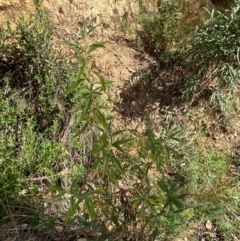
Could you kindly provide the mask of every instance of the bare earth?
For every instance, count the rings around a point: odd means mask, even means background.
[[[56,32],[59,38],[63,38],[67,37],[70,39],[78,33],[78,27],[77,22],[80,25],[86,21],[89,27],[99,24],[95,34],[89,40],[95,42],[107,40],[108,42],[105,49],[101,49],[94,53],[94,57],[97,69],[108,79],[112,80],[114,86],[109,98],[113,100],[115,104],[113,108],[120,121],[118,125],[124,125],[131,123],[132,128],[138,125],[141,121],[144,114],[149,113],[157,118],[159,114],[159,95],[162,95],[161,90],[156,90],[155,95],[145,85],[136,85],[136,73],[143,68],[147,69],[154,61],[151,57],[143,54],[136,49],[132,44],[136,41],[133,33],[136,28],[136,20],[140,11],[139,1],[117,0],[44,0],[44,5],[49,9],[53,21],[56,27]],[[211,6],[211,1],[178,0],[181,2],[181,10],[179,14],[186,24],[190,24],[197,25],[200,18],[207,14],[203,8]],[[5,21],[7,16],[13,19],[21,12],[26,12],[32,9],[33,6],[30,0],[8,0],[6,1],[0,0],[0,23]],[[240,128],[236,122],[233,135],[229,137],[231,139],[226,142],[226,136],[219,132],[213,129],[210,138],[206,138],[206,147],[212,140],[212,136],[214,136],[215,145],[225,149],[231,148],[234,143],[234,139],[240,132]],[[149,3],[149,8],[156,8],[161,2],[161,0],[150,0]],[[183,239],[176,239],[176,241],[186,241],[189,239],[185,238]]]

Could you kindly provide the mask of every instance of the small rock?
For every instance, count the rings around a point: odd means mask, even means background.
[[[205,225],[208,230],[212,230],[213,229],[213,225],[211,221],[212,220],[207,220],[206,224]]]

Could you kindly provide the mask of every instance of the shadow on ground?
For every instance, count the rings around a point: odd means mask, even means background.
[[[171,110],[182,103],[181,92],[181,81],[184,79],[185,73],[181,64],[177,62],[165,63],[160,63],[156,61],[151,63],[147,69],[140,69],[136,72],[132,74],[131,79],[127,82],[125,84],[120,94],[120,100],[115,103],[115,110],[125,118],[129,118],[134,119],[138,118],[143,119],[147,115],[151,113],[156,111],[160,111],[164,109]]]

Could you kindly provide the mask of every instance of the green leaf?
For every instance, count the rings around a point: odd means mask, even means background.
[[[86,64],[85,60],[81,65],[78,71],[76,79],[76,83],[79,79],[83,79],[81,77],[84,71]]]
[[[80,52],[82,51],[82,47],[77,44],[73,42],[65,41],[61,41],[61,42],[71,48],[75,51],[79,51],[77,52],[81,51]]]
[[[120,145],[128,143],[133,140],[132,138],[130,139],[122,139],[114,142],[112,145]]]
[[[132,207],[136,209],[137,208],[138,208],[141,203],[141,199],[140,201],[139,199],[135,201],[132,205]]]
[[[86,65],[85,62],[83,62],[80,67],[77,74],[76,81],[74,81],[74,82],[70,84],[65,93],[65,95],[69,94],[70,93],[76,89],[79,84],[85,80],[85,78],[82,78],[82,74],[84,73],[85,65]]]
[[[103,158],[98,158],[93,164],[92,163],[91,170],[97,169],[96,168],[100,163],[102,159]]]
[[[108,175],[115,184],[116,186],[118,182],[118,176],[110,167],[109,170]]]
[[[97,110],[98,115],[99,119],[100,122],[103,128],[106,129],[108,125],[107,124],[106,118],[105,117],[101,112],[100,110]]]
[[[103,91],[105,92],[106,90],[106,85],[104,77],[97,72],[94,72],[97,76],[98,77]]]
[[[84,39],[86,38],[86,25],[85,27],[86,23],[84,23],[84,25],[80,32],[81,38]]]
[[[68,87],[65,93],[65,95],[67,95],[75,90],[80,84],[82,82],[85,80],[84,78],[82,79],[79,78],[78,80],[71,83]]]
[[[85,205],[88,213],[92,221],[95,220],[96,216],[95,210],[94,209],[94,205],[91,198],[87,195],[82,193],[79,193],[78,196],[79,197],[84,200]]]
[[[151,240],[155,240],[159,234],[159,232],[157,228],[155,228],[151,234],[150,236]]]
[[[152,205],[157,206],[158,204],[154,199],[149,197],[148,199],[147,197],[147,201],[152,204]]]
[[[113,148],[114,147],[121,152],[125,152],[124,151],[120,145],[125,144],[133,140],[134,139],[122,139],[117,141],[116,141],[113,143],[112,144]]]
[[[84,118],[88,112],[89,109],[91,105],[92,101],[91,97],[89,95],[89,97],[86,104],[85,105],[82,116],[82,118]]]
[[[123,152],[124,154],[124,150],[118,145],[114,143],[111,145],[121,152]]]
[[[101,42],[99,43],[90,45],[89,48],[88,54],[89,53],[97,49],[98,48],[105,48],[105,46],[106,42]]]
[[[170,151],[168,146],[165,147],[166,154],[168,161],[170,158]]]
[[[126,131],[124,130],[121,130],[117,131],[112,134],[112,137],[120,134]]]
[[[70,205],[68,211],[64,214],[65,220],[66,223],[69,224],[71,220],[74,216],[76,212],[76,211],[79,207],[79,205],[81,201],[80,199],[75,200],[75,197],[71,196],[70,199]]]
[[[93,194],[104,194],[105,192],[106,191],[102,188],[101,188],[94,190],[90,193]]]
[[[101,25],[99,24],[98,24],[94,26],[88,30],[87,34],[89,34],[93,31],[99,26]]]
[[[104,177],[105,176],[108,169],[109,159],[109,154],[106,153],[103,157],[103,167],[102,176]]]
[[[105,147],[109,144],[108,137],[105,132],[101,135],[100,139],[103,146]]]
[[[78,131],[76,135],[74,135],[74,137],[79,136],[84,133],[88,126],[90,121],[88,120],[80,130]]]
[[[120,173],[122,173],[123,175],[124,171],[124,170],[121,165],[119,161],[115,156],[111,155],[110,158],[112,159]]]
[[[104,150],[105,146],[106,148],[106,144],[104,144],[102,145],[97,147],[88,152],[87,152],[86,156],[90,155],[91,154],[98,154],[100,150],[101,151]]]

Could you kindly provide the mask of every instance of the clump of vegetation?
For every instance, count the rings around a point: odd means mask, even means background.
[[[72,54],[73,61],[69,65],[64,54],[57,50],[59,46],[53,40],[53,28],[47,12],[37,4],[35,12],[26,17],[20,16],[14,28],[8,23],[6,28],[0,28],[0,81],[1,85],[0,98],[0,170],[2,174],[0,178],[0,213],[1,225],[8,223],[14,224],[15,235],[19,239],[27,239],[35,233],[30,229],[44,230],[43,237],[50,240],[56,234],[55,227],[59,236],[59,226],[63,225],[65,234],[77,229],[76,237],[83,236],[90,239],[99,240],[173,240],[174,235],[185,229],[186,225],[201,225],[210,220],[216,225],[223,239],[228,240],[233,234],[237,234],[238,221],[233,219],[239,210],[239,199],[238,188],[229,172],[230,153],[219,153],[215,148],[203,149],[194,135],[188,135],[174,121],[173,112],[166,112],[166,119],[160,123],[156,123],[149,117],[145,117],[145,131],[117,129],[114,125],[114,119],[106,97],[112,84],[95,67],[92,52],[99,48],[104,48],[106,42],[89,44],[88,37],[95,28],[88,29],[83,26],[76,41],[60,41]],[[193,91],[201,91],[212,83],[218,77],[222,77],[219,88],[236,84],[239,71],[237,70],[238,48],[234,50],[229,46],[220,47],[226,42],[216,36],[216,43],[212,34],[228,20],[229,27],[226,37],[236,46],[236,42],[229,34],[236,30],[236,20],[239,7],[234,7],[228,18],[224,15],[220,15],[204,30],[198,30],[189,48],[186,63],[187,77],[195,77],[197,86]],[[160,8],[158,14],[152,18],[141,16],[142,23],[148,34],[141,35],[143,46],[150,46],[149,50],[156,55],[162,55],[169,51],[169,44],[173,39],[175,29],[171,22],[176,20],[176,6],[169,3],[164,8]],[[186,93],[195,94],[188,89],[189,79],[184,79]],[[21,232],[18,224],[26,224],[28,232]],[[189,59],[198,66],[195,72],[189,63]],[[159,133],[155,131],[154,125],[158,125]],[[197,52],[198,48],[202,49],[202,53]],[[207,75],[213,69],[213,75]],[[219,215],[225,218],[219,221]],[[224,30],[220,33],[224,36]]]
[[[212,88],[213,95],[212,96],[212,100],[220,99],[224,89],[228,92],[233,92],[237,88],[239,75],[239,47],[238,45],[240,36],[239,23],[239,18],[240,4],[237,0],[236,4],[229,10],[222,12],[215,11],[209,12],[210,17],[206,22],[203,28],[197,30],[196,33],[190,43],[190,47],[187,53],[189,60],[188,68],[190,71],[189,78],[185,80],[186,85],[185,89],[188,94],[194,94],[198,93],[198,95],[208,88]]]
[[[139,41],[139,46],[145,51],[155,56],[160,56],[169,50],[169,49],[177,39],[177,32],[178,20],[177,11],[178,7],[173,3],[168,1],[158,7],[157,11],[148,11],[146,7],[142,3],[141,12],[139,18],[139,22],[142,28],[138,31]]]
[[[48,15],[47,11],[36,5],[36,10],[27,17],[20,15],[15,25],[8,21],[5,26],[0,28],[0,83],[1,87],[0,96],[0,127],[0,169],[2,174],[0,180],[1,185],[0,196],[0,217],[5,224],[11,219],[12,215],[18,215],[22,218],[21,222],[26,222],[30,224],[34,219],[34,225],[39,224],[44,204],[43,198],[44,192],[43,188],[47,185],[55,183],[58,178],[58,173],[72,165],[71,158],[67,153],[74,148],[74,142],[66,144],[71,126],[68,125],[83,102],[82,95],[84,91],[83,86],[79,85],[77,95],[64,97],[64,92],[75,77],[75,66],[67,65],[63,55],[57,48],[53,41],[53,27]],[[82,144],[78,144],[80,150]]]

